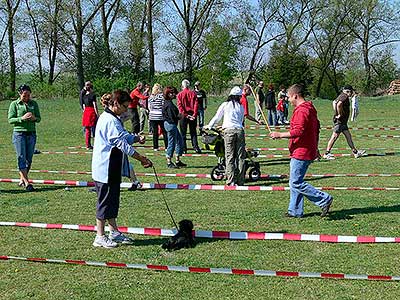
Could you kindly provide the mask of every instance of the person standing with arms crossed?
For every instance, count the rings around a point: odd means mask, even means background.
[[[179,112],[183,117],[180,121],[180,131],[183,139],[183,143],[184,153],[188,152],[187,151],[187,144],[186,139],[187,127],[189,126],[191,141],[193,148],[195,152],[200,154],[201,151],[198,145],[197,134],[196,130],[197,124],[196,120],[198,112],[198,101],[196,93],[190,89],[190,82],[186,79],[182,81],[182,91],[178,93],[177,98],[177,105]]]
[[[317,112],[311,101],[304,100],[305,94],[305,90],[302,85],[296,84],[289,88],[288,92],[289,102],[295,107],[290,122],[290,131],[284,132],[271,132],[270,135],[273,139],[289,138],[290,164],[290,176],[289,180],[290,190],[290,200],[286,216],[301,218],[304,212],[304,197],[307,197],[309,200],[322,209],[321,217],[325,217],[329,212],[333,199],[331,195],[325,192],[318,190],[308,183],[304,181],[304,177],[310,164],[318,157],[318,145],[320,124],[317,116]]]
[[[197,81],[194,86],[195,89],[194,90],[197,96],[198,102],[198,108],[199,126],[199,130],[201,131],[204,125],[205,110],[207,109],[207,96],[204,90],[201,89],[199,80]]]
[[[146,100],[150,97],[143,94],[142,95],[143,83],[139,82],[134,90],[130,93],[130,97],[131,99],[129,103],[128,111],[131,117],[132,131],[134,133],[138,134],[140,131],[140,118],[138,110],[139,102],[139,100]],[[144,93],[148,94],[149,90],[149,87],[145,89]]]

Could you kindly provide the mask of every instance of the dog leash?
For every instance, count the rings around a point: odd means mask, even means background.
[[[162,189],[160,189],[161,194],[164,202],[166,206],[170,216],[176,229],[178,229],[178,227],[175,221],[171,211],[167,202],[164,194]],[[161,185],[159,179],[158,175],[155,168],[154,163],[152,166],[157,183],[159,186]]]

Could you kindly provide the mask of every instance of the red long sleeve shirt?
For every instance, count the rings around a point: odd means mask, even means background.
[[[177,96],[177,105],[180,113],[185,117],[189,116],[187,115],[192,115],[193,117],[197,117],[198,111],[198,101],[196,93],[188,88],[184,88]]]
[[[146,100],[150,97],[146,96],[145,96],[140,92],[139,88],[135,88],[130,94],[131,101],[129,101],[128,109],[129,108],[137,108],[139,101],[139,99]]]
[[[320,124],[317,116],[317,112],[311,101],[306,101],[299,105],[295,108],[290,122],[290,133],[291,137],[289,143],[290,157],[301,160],[313,160],[317,158],[318,154],[318,145]]]

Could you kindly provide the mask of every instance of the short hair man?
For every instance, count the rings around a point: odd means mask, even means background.
[[[194,85],[194,90],[197,96],[198,102],[198,114],[199,128],[200,130],[203,128],[204,124],[204,117],[205,111],[207,108],[207,96],[204,90],[202,89],[201,88],[200,83],[198,80]]]
[[[187,126],[189,125],[191,140],[193,148],[196,153],[202,153],[198,145],[197,135],[196,131],[197,123],[196,119],[198,114],[198,101],[196,93],[190,89],[190,82],[186,79],[182,81],[182,90],[177,96],[177,105],[179,112],[183,117],[180,121],[180,132],[181,132],[184,144],[183,147],[185,153],[187,150],[186,136],[187,130]]]
[[[352,137],[347,124],[350,114],[350,98],[354,92],[352,85],[346,85],[343,89],[341,94],[335,99],[333,103],[334,113],[333,121],[334,123],[333,132],[327,146],[325,154],[322,156],[326,159],[330,160],[335,159],[334,155],[330,152],[341,132],[345,137],[347,142],[352,151],[354,157],[358,158],[364,155],[367,152],[364,150],[357,150],[353,142]]]
[[[289,149],[291,158],[290,163],[290,177],[289,181],[290,187],[290,200],[288,210],[286,214],[287,217],[302,217],[304,212],[304,196],[322,209],[321,217],[325,217],[328,213],[334,197],[327,193],[319,190],[303,180],[310,164],[318,157],[318,144],[320,123],[317,117],[317,112],[311,101],[304,100],[305,90],[302,85],[296,84],[289,88],[288,92],[289,102],[295,107],[293,113],[290,123],[290,131],[286,132],[271,132],[270,136],[274,139],[286,138],[290,139],[289,144]]]

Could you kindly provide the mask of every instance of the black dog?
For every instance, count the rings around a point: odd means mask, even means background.
[[[191,248],[195,246],[195,242],[193,236],[192,231],[194,227],[192,222],[193,221],[184,219],[185,220],[181,220],[178,224],[179,226],[178,233],[172,237],[166,242],[162,245],[162,248],[167,250],[169,251],[178,250],[182,248]]]

